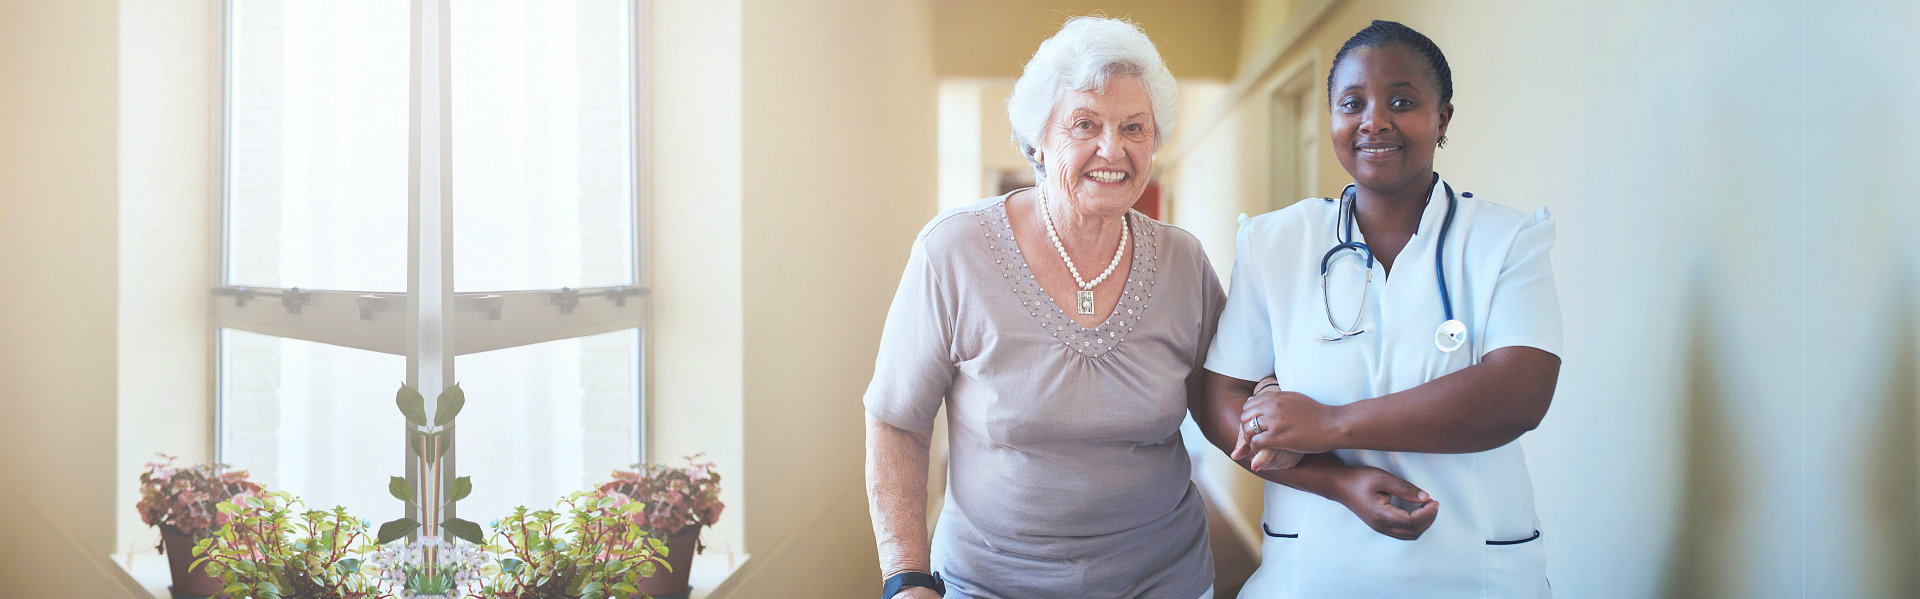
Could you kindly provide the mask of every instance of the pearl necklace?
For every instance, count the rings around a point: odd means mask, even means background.
[[[1079,288],[1077,295],[1077,312],[1081,315],[1095,315],[1094,297],[1092,289],[1104,281],[1114,270],[1120,262],[1129,239],[1129,228],[1124,215],[1122,217],[1122,237],[1112,260],[1101,275],[1090,282],[1083,280],[1074,263],[1064,248],[1050,215],[1043,189],[1036,187],[1043,216],[1049,238],[1065,263]]]

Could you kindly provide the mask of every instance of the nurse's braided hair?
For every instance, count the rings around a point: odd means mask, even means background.
[[[1434,76],[1439,88],[1442,106],[1452,101],[1453,89],[1450,69],[1443,53],[1431,39],[1411,28],[1395,21],[1374,20],[1371,24],[1347,40],[1334,57],[1327,78],[1328,101],[1331,106],[1334,71],[1353,50],[1396,44],[1403,45],[1427,60],[1430,73]]]

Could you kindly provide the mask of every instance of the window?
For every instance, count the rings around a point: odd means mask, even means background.
[[[484,522],[517,505],[542,506],[644,456],[644,344],[649,305],[640,239],[637,13],[627,0],[413,0],[251,1],[226,3],[220,284],[211,298],[217,343],[216,456],[320,507],[338,504],[373,521],[397,517],[402,507],[385,494],[385,476],[411,472],[392,393],[403,380],[431,396],[457,380],[469,396],[451,450],[459,475],[475,477],[469,518]]]

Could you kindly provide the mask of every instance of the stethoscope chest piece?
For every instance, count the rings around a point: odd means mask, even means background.
[[[1467,330],[1464,324],[1456,319],[1448,319],[1437,328],[1434,341],[1436,346],[1440,351],[1449,353],[1457,350],[1463,346],[1467,338]]]

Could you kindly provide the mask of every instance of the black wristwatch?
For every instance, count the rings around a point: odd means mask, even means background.
[[[913,572],[909,571],[896,574],[886,580],[883,592],[882,599],[890,599],[903,589],[910,587],[922,587],[931,589],[937,594],[943,596],[946,590],[945,585],[938,573],[931,574],[920,572]]]

